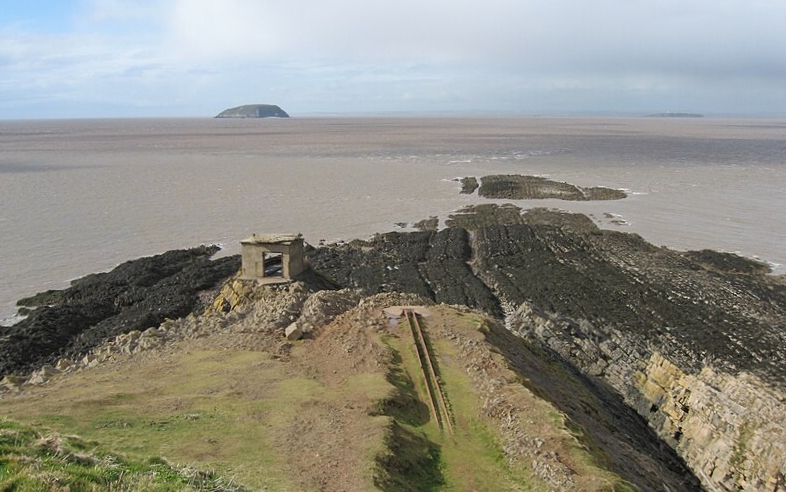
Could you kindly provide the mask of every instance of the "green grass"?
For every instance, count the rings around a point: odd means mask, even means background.
[[[122,371],[88,371],[72,375],[42,398],[34,395],[0,402],[0,413],[14,419],[52,428],[60,432],[76,434],[126,454],[140,456],[164,456],[173,463],[188,464],[231,476],[254,489],[297,490],[282,470],[282,457],[276,454],[271,444],[273,424],[284,421],[289,408],[310,396],[311,387],[307,381],[288,380],[278,364],[272,363],[265,354],[248,351],[205,351],[179,355],[176,359],[142,367],[132,375]]]
[[[27,491],[31,492],[61,490],[76,491],[133,491],[142,490],[158,492],[173,491],[242,491],[246,489],[212,472],[200,472],[190,468],[177,468],[161,458],[139,459],[105,451],[96,443],[73,436],[65,436],[0,418],[0,491]]]
[[[303,491],[281,451],[281,440],[292,433],[293,419],[319,404],[344,405],[345,401],[381,401],[387,399],[393,389],[383,372],[352,375],[343,385],[328,388],[317,380],[292,372],[288,365],[272,359],[268,353],[237,350],[182,353],[128,370],[106,367],[74,374],[41,388],[32,388],[18,397],[0,401],[0,414],[38,426],[51,428],[63,433],[73,433],[131,456],[164,456],[172,463],[187,464],[233,477],[254,490]],[[368,445],[368,484],[372,483],[374,455],[382,452],[386,417],[374,416],[376,404],[368,406],[369,419],[378,418],[379,439],[372,432],[362,437]]]

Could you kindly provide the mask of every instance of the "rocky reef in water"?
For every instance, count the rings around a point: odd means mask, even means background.
[[[524,175],[488,175],[480,178],[480,184],[476,177],[465,177],[460,179],[462,187],[461,194],[472,194],[478,189],[478,195],[485,198],[498,199],[528,200],[539,199],[558,199],[576,201],[615,200],[626,198],[627,194],[621,190],[602,187],[581,187],[566,182],[554,181],[544,177]]]
[[[304,280],[312,291],[336,290],[332,305],[350,306],[362,296],[403,292],[436,302],[485,312],[502,322],[486,331],[486,339],[519,375],[523,384],[555,405],[579,431],[580,438],[610,469],[643,490],[700,490],[699,481],[709,490],[777,491],[786,485],[786,280],[769,274],[768,266],[732,254],[709,251],[679,252],[650,244],[637,235],[599,229],[587,216],[542,209],[524,211],[515,206],[479,205],[453,214],[441,230],[434,224],[422,231],[381,233],[371,238],[307,249],[311,269]],[[197,248],[129,262],[108,273],[89,276],[63,291],[49,292],[25,303],[34,307],[26,321],[4,330],[0,345],[3,374],[26,372],[65,355],[84,353],[104,339],[138,332],[195,311],[201,295],[239,269],[237,256],[211,261],[212,248]],[[232,294],[243,287],[231,280],[215,310],[232,310]],[[306,295],[285,309],[279,330],[302,309],[308,303]]]
[[[245,105],[233,108],[227,109],[218,114],[215,118],[265,118],[269,117],[284,118],[288,118],[289,116],[286,112],[277,105],[265,104],[254,104],[250,105]]]

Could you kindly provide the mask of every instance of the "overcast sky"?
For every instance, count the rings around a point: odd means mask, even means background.
[[[211,116],[228,107],[250,103],[276,103],[293,116],[328,113],[445,112],[478,112],[526,114],[557,112],[640,112],[683,111],[716,114],[786,114],[786,0],[127,0],[0,0],[0,119],[33,118],[169,116]]]

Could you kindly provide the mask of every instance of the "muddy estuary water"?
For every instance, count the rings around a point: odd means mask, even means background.
[[[786,121],[714,119],[637,118],[353,118],[346,117],[245,120],[204,119],[0,121],[0,320],[10,323],[16,299],[45,289],[66,287],[68,281],[136,257],[204,243],[221,243],[227,254],[239,252],[238,241],[254,232],[302,232],[310,243],[367,236],[430,216],[443,217],[462,206],[491,200],[460,194],[456,177],[514,173],[543,176],[584,186],[603,186],[629,190],[624,200],[593,202],[546,200],[516,202],[520,207],[548,206],[590,214],[603,227],[638,233],[651,242],[679,249],[717,249],[759,258],[774,264],[776,273],[785,273],[786,257]]]

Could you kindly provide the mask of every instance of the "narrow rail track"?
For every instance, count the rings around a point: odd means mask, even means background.
[[[429,400],[429,405],[431,410],[432,416],[440,429],[446,430],[452,435],[454,432],[452,419],[448,408],[447,401],[442,388],[440,384],[440,380],[436,371],[432,353],[427,343],[423,328],[420,324],[417,314],[411,310],[406,310],[405,313],[415,344],[416,349]]]

